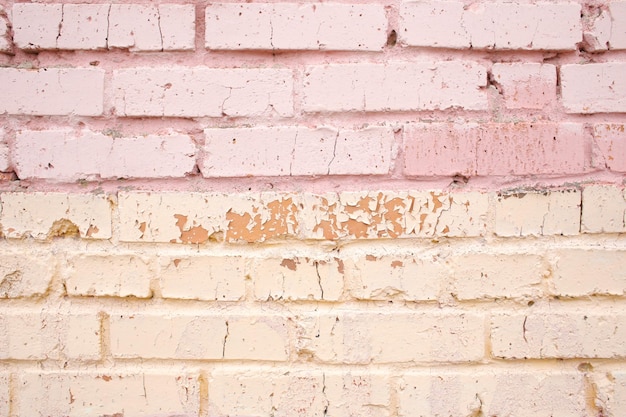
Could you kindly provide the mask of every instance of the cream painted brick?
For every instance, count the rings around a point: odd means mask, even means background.
[[[578,250],[561,250],[554,253],[554,262],[552,283],[554,288],[554,294],[562,296],[582,296],[599,294],[614,295],[624,295],[626,291],[626,274],[624,270],[626,263],[626,250],[614,251],[606,249]]]
[[[487,72],[485,68],[473,62],[465,61],[423,62],[400,62],[396,61],[383,64],[362,63],[354,64],[332,64],[306,67],[303,82],[303,110],[310,112],[364,111],[368,112],[389,111],[430,110],[443,110],[456,107],[468,110],[486,110],[488,106],[486,90],[481,88],[487,85]]]
[[[592,311],[588,308],[567,309],[553,306],[546,310],[529,310],[526,314],[517,312],[497,313],[492,316],[491,327],[491,336],[492,352],[495,357],[508,359],[539,358],[626,358],[626,328],[625,324],[626,316],[623,312],[614,311],[605,305],[602,311]]]
[[[8,192],[0,194],[0,201],[2,205],[2,212],[0,216],[0,222],[4,236],[12,238],[32,237],[38,239],[45,239],[50,237],[75,234],[74,228],[81,238],[102,239],[109,239],[111,235],[111,210],[108,196],[104,194],[85,194],[37,192]]]
[[[290,344],[289,337],[288,319],[280,316],[267,316],[265,317],[231,317],[227,323],[227,330],[224,344],[223,359],[229,359],[284,361],[289,359]]]
[[[435,47],[463,49],[472,48],[476,49],[567,50],[574,50],[577,43],[582,40],[580,17],[581,8],[579,4],[562,2],[554,4],[545,2],[528,4],[500,2],[485,4],[474,4],[468,7],[464,2],[406,1],[401,4],[399,34],[401,44],[412,46]]]
[[[452,255],[449,261],[451,270],[452,282],[450,291],[460,300],[469,300],[489,298],[496,298],[538,297],[542,295],[542,280],[550,274],[548,265],[541,256],[520,254],[483,254],[478,253],[463,255]]]
[[[57,46],[57,38],[59,35],[59,26],[63,18],[63,4],[18,3],[13,5],[12,12],[13,39],[17,47],[23,49],[55,49]]]
[[[346,277],[349,287],[350,295],[356,299],[371,300],[380,300],[397,299],[411,301],[436,300],[448,276],[448,271],[443,261],[437,257],[425,258],[414,256],[399,256],[387,255],[379,257],[372,255],[356,258],[347,258],[343,260]]]
[[[56,47],[59,49],[80,50],[103,49],[107,48],[108,27],[108,19],[111,6],[107,4],[62,4],[62,10],[63,14],[58,37],[56,40]]]
[[[15,413],[21,416],[62,416],[73,417],[115,415],[146,417],[179,415],[192,416],[198,415],[200,408],[200,384],[197,375],[190,372],[179,373],[137,370],[127,370],[120,372],[113,369],[108,372],[104,370],[96,372],[90,370],[81,372],[47,372],[25,371],[19,375],[16,394]]]
[[[626,172],[626,125],[622,124],[595,124],[593,130],[593,150],[592,163],[595,168],[602,169],[606,169],[618,172]]]
[[[48,130],[44,131],[22,131],[17,133],[12,156],[19,179],[40,178],[67,181],[75,181],[80,179],[155,178],[182,177],[194,170],[196,151],[194,142],[189,136],[172,133],[165,135],[149,135],[142,137],[130,137],[116,138],[97,132],[83,131],[76,135],[72,130]]]
[[[110,320],[111,354],[117,358],[149,358],[172,359],[223,359],[223,346],[226,333],[226,318],[217,316],[160,313],[158,314],[111,314]]]
[[[585,406],[585,395],[582,374],[570,371],[535,371],[487,368],[483,370],[479,369],[455,371],[449,370],[442,370],[426,372],[409,372],[402,375],[400,380],[398,417],[486,416],[510,416],[523,417],[546,416],[561,417],[588,416]]]
[[[339,313],[335,315],[296,316],[296,322],[298,326],[296,348],[299,355],[306,357],[312,357],[321,362],[359,364],[380,363],[431,362],[461,362],[482,360],[485,352],[484,335],[484,318],[478,315],[463,313],[383,313],[375,314]]]
[[[250,274],[254,287],[254,295],[257,300],[317,300],[336,301],[341,297],[343,289],[343,282],[342,265],[339,259],[321,260],[299,257],[289,259],[277,258],[263,259],[256,261],[251,269]]]
[[[187,117],[256,116],[272,112],[284,117],[293,116],[293,82],[291,70],[276,68],[241,68],[169,67],[151,68],[116,69],[113,74],[113,86],[115,113],[121,116],[154,116]]]
[[[567,113],[613,113],[626,112],[626,78],[622,76],[626,71],[626,62],[608,62],[607,63],[573,64],[563,65],[560,70],[561,78],[562,102]]]
[[[495,233],[500,236],[510,237],[517,236],[565,235],[575,235],[579,233],[580,227],[581,193],[576,190],[566,190],[555,191],[529,191],[499,195],[496,199]]]
[[[0,373],[0,415],[9,416],[10,414],[10,405],[11,401],[10,396],[10,373]]]
[[[0,319],[0,359],[34,360],[55,359],[63,359],[67,358],[85,360],[94,360],[100,358],[100,319],[94,314],[83,314],[71,311],[56,315],[38,312],[5,310]]]
[[[598,384],[598,379],[594,373],[594,383],[596,387],[600,388],[598,397],[604,397],[604,410],[608,416],[613,417],[624,415],[626,412],[626,373],[622,368],[605,373],[609,382],[608,384]]]
[[[160,270],[158,275],[160,282],[162,296],[166,298],[200,300],[236,301],[242,299],[245,294],[246,265],[247,261],[243,257],[229,256],[213,256],[200,255],[196,256],[159,256]]]
[[[341,417],[359,416],[364,417],[390,417],[391,394],[390,389],[391,384],[388,377],[380,373],[357,371],[308,371],[297,369],[250,370],[250,368],[230,368],[212,371],[209,380],[209,415],[217,417],[259,415],[301,416],[322,417],[326,415]]]
[[[277,50],[285,49],[304,50],[358,50],[381,51],[386,42],[387,21],[383,4],[338,4],[326,3],[306,4],[284,3],[249,3],[245,4],[223,3],[208,4],[206,11],[206,36],[205,47],[212,49],[254,49]]]
[[[72,296],[103,296],[149,298],[153,296],[150,286],[150,280],[155,277],[155,268],[150,259],[138,256],[122,254],[118,255],[72,254],[67,261],[67,268],[64,272],[64,283],[67,293]]]
[[[14,298],[40,296],[46,294],[51,283],[55,270],[56,263],[53,257],[48,253],[36,253],[32,249],[27,252],[15,250],[13,251],[4,251],[0,256],[0,298]]]
[[[34,70],[10,68],[0,68],[0,83],[3,87],[3,99],[0,103],[0,113],[32,115],[36,116],[53,115],[98,116],[103,113],[104,82],[104,70],[89,68],[41,68]],[[37,97],[36,101],[32,97]]]
[[[289,126],[287,127],[258,127],[243,129],[233,129],[217,128],[205,130],[204,156],[200,164],[200,169],[204,177],[278,176],[323,175],[365,175],[388,174],[391,164],[391,153],[394,136],[392,128],[383,127],[372,127],[360,130],[348,130],[328,128],[309,129],[301,127]]]
[[[510,109],[535,109],[540,110],[555,103],[556,99],[557,70],[555,66],[550,64],[530,63],[495,63],[492,68],[492,74],[494,79],[500,86],[504,99],[505,106]]]
[[[13,48],[12,43],[11,35],[9,30],[10,26],[9,18],[7,16],[7,10],[2,6],[0,6],[0,53],[11,53]],[[0,408],[0,412],[2,411]]]
[[[588,233],[600,233],[605,232],[612,233],[616,232],[618,233],[626,231],[626,192],[622,187],[599,185],[591,185],[584,188],[582,194],[582,214],[581,231]]]

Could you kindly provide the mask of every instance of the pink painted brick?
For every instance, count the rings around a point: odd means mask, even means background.
[[[626,62],[609,62],[578,65],[579,64],[563,65],[560,70],[561,74],[562,101],[567,113],[603,113],[626,112],[626,73]]]
[[[8,17],[7,12],[3,6],[0,6],[0,53],[8,53],[12,52],[12,41],[10,31],[10,25]]]
[[[509,63],[505,64],[497,63],[492,66],[492,74],[494,79],[499,85],[504,98],[505,106],[510,109],[541,109],[556,102],[556,85],[557,79],[556,67],[550,64],[528,63]]]
[[[11,166],[9,147],[6,139],[6,133],[4,129],[0,128],[0,172],[6,172],[10,170]]]
[[[305,71],[303,94],[303,107],[306,112],[345,111],[380,111],[441,110],[458,107],[468,110],[486,110],[488,106],[486,92],[480,88],[487,84],[487,73],[485,68],[473,62],[458,61],[432,62],[392,62],[384,64],[361,63],[357,64],[333,64],[307,67]]]
[[[106,4],[65,4],[62,6],[63,16],[62,25],[61,23],[56,45],[57,49],[103,49],[107,47],[108,27],[108,18],[111,5]]]
[[[386,43],[387,21],[383,4],[353,4],[311,3],[307,4],[285,3],[212,3],[206,7],[206,47],[212,49],[260,49],[271,50],[278,49],[327,50],[381,50]]]
[[[40,178],[70,181],[81,179],[110,178],[153,178],[182,177],[193,171],[195,164],[195,146],[190,136],[173,134],[161,136],[155,135],[139,137],[113,138],[98,132],[83,131],[76,135],[71,130],[53,130],[49,131],[22,131],[17,133],[13,153],[16,172],[21,179],[30,178]]]
[[[0,68],[0,83],[3,87],[3,98],[0,102],[0,113],[34,115],[64,115],[97,116],[102,114],[103,108],[104,82],[104,71],[98,69],[76,68],[45,68],[34,70],[30,70],[10,68]]]
[[[12,22],[14,35],[13,39],[17,47],[23,49],[55,49],[57,46],[57,38],[59,35],[59,25],[63,18],[62,4],[15,3],[12,9]]]
[[[590,30],[584,33],[584,37],[587,44],[587,50],[593,51],[620,50],[626,49],[626,1],[613,1],[608,3],[605,7],[599,10],[597,14],[587,18],[592,19]]]
[[[576,3],[545,3],[523,4],[500,2],[485,4],[477,3],[467,7],[466,3],[449,1],[440,2],[430,1],[422,2],[408,1],[402,3],[400,11],[400,24],[399,35],[402,43],[411,46],[436,47],[464,49],[469,48],[492,49],[555,50],[573,50],[582,37],[580,18],[580,5]]]
[[[618,172],[626,172],[626,125],[622,124],[597,124],[594,126],[593,137],[594,145],[593,164],[594,168],[607,169]]]
[[[358,175],[387,174],[390,168],[391,158],[391,149],[394,138],[393,129],[384,127],[372,127],[358,131],[327,128],[312,129],[301,127],[258,127],[241,129],[207,129],[204,149],[204,156],[200,165],[201,173],[206,177],[277,176],[324,175]]]
[[[292,71],[287,69],[263,68],[233,68],[235,69],[197,67],[193,68],[181,67],[165,67],[161,68],[137,68],[118,70],[113,72],[113,85],[115,112],[123,116],[219,117],[224,116],[252,116],[275,112],[282,116],[291,116],[293,112],[293,86]]]

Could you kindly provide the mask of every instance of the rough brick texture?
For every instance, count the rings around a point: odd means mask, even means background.
[[[623,417],[626,413],[626,0],[559,1],[495,0],[242,1],[10,1],[0,4],[0,417],[17,417],[473,417]]]

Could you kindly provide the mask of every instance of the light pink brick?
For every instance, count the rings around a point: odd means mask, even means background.
[[[219,117],[224,116],[252,116],[275,112],[282,116],[291,116],[293,112],[293,82],[291,70],[268,68],[204,68],[169,67],[165,68],[135,68],[114,71],[113,78],[114,106],[117,114],[123,116]]]
[[[12,53],[12,42],[10,30],[10,26],[9,19],[7,15],[7,10],[2,6],[0,6],[0,53]]]
[[[397,111],[420,110],[442,110],[457,107],[469,110],[486,110],[488,106],[486,92],[483,88],[487,84],[487,73],[485,68],[473,62],[457,61],[433,62],[400,62],[396,61],[383,64],[360,63],[356,64],[332,64],[306,67],[303,83],[303,109],[307,112],[346,111]]]
[[[59,49],[81,50],[82,49],[103,49],[107,47],[108,27],[108,19],[111,6],[107,4],[63,4],[62,8],[63,14],[58,37],[56,40],[56,47]]]
[[[323,175],[365,175],[388,174],[391,162],[391,150],[394,139],[393,129],[384,127],[372,127],[361,130],[341,130],[329,128],[310,129],[302,127],[255,127],[257,128],[235,129],[217,128],[205,130],[204,156],[199,167],[204,177],[280,176]]]
[[[556,92],[557,76],[556,67],[550,64],[528,63],[495,63],[492,68],[492,73],[494,81],[498,84],[503,95],[505,106],[510,109],[535,109],[540,110],[556,102]]]
[[[626,77],[623,76],[626,71],[626,63],[620,62],[609,62],[607,63],[593,63],[581,65],[575,64],[563,65],[560,70],[561,76],[562,101],[567,113],[609,113],[626,112]]]
[[[0,127],[0,172],[6,172],[11,170],[10,152],[5,130]]]
[[[607,169],[618,172],[626,172],[626,125],[622,124],[595,124],[593,134],[593,167],[601,169]]]
[[[591,311],[587,308],[567,309],[563,307],[550,306],[548,310],[531,310],[525,313],[516,313],[510,312],[493,314],[491,324],[491,336],[492,352],[495,357],[508,359],[571,358],[626,358],[626,328],[624,324],[626,317],[623,312],[613,311],[605,307],[602,311]]]
[[[582,374],[575,371],[513,368],[495,368],[487,367],[461,370],[445,369],[409,372],[400,375],[398,417],[431,416],[509,416],[530,417],[541,416],[568,417],[583,417],[588,416],[585,399],[583,378]]]
[[[120,137],[114,138],[98,132],[82,131],[78,134],[70,130],[53,130],[51,131],[22,131],[17,133],[13,153],[13,158],[16,172],[20,179],[33,178],[42,178],[63,181],[75,181],[79,179],[114,178],[154,178],[183,177],[194,170],[196,149],[192,139],[186,135],[173,134],[165,135],[148,135],[144,137]]]
[[[6,310],[0,318],[0,359],[32,360],[57,359],[57,360],[67,358],[85,360],[95,360],[100,358],[100,327],[100,320],[96,314],[82,314],[75,311],[66,312],[64,315],[44,314],[38,310],[32,311],[17,310],[13,311]]]
[[[600,249],[564,249],[554,253],[552,285],[555,294],[561,296],[575,297],[595,295],[614,295],[621,296],[626,293],[626,275],[623,270],[626,263],[626,250],[610,250],[602,248]]]
[[[159,18],[159,26],[161,31],[162,47],[164,51],[185,50],[195,50],[196,12],[196,8],[195,4],[158,4]]]
[[[298,354],[312,357],[321,362],[351,364],[425,362],[461,362],[482,360],[485,352],[484,339],[484,318],[477,314],[461,313],[448,313],[444,314],[437,312],[393,313],[346,313],[311,315],[301,315],[295,320],[298,327],[296,346]]]
[[[0,113],[34,115],[63,115],[96,116],[101,115],[103,110],[104,78],[104,71],[96,69],[76,68],[45,68],[34,70],[29,70],[10,68],[0,68],[0,83],[3,87],[3,99],[0,103]]]
[[[478,3],[468,6],[462,2],[436,2],[432,1],[422,2],[407,1],[402,3],[400,11],[400,22],[399,35],[401,43],[411,46],[436,47],[464,49],[470,48],[487,49],[558,50],[573,50],[582,37],[580,18],[580,5],[576,3],[543,3],[523,4],[500,2],[485,4]]]
[[[41,416],[56,416],[79,417],[89,415],[107,416],[122,415],[144,417],[181,415],[190,416],[199,415],[200,405],[200,383],[197,374],[183,371],[179,373],[139,369],[126,369],[122,371],[115,369],[101,369],[97,371],[89,370],[79,372],[73,371],[28,371],[20,373],[17,385],[15,409],[16,415]]]
[[[387,21],[383,4],[338,4],[326,3],[306,4],[284,3],[212,3],[206,7],[206,47],[212,49],[254,49],[277,50],[285,49],[318,50],[381,50],[386,43]]]
[[[591,52],[611,50],[621,50],[626,49],[626,2],[622,1],[610,1],[604,7],[599,9],[596,14],[588,17],[591,21],[589,31],[585,32],[584,37],[587,44],[586,49]]]
[[[17,47],[23,49],[56,49],[57,45],[57,38],[59,35],[59,26],[63,17],[63,4],[15,3],[12,9],[12,22],[14,35],[13,39]],[[1,84],[6,85],[3,81]]]

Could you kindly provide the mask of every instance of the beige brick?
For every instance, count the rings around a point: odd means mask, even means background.
[[[581,193],[577,190],[564,190],[560,191],[526,191],[499,195],[496,199],[495,231],[497,235],[506,237],[523,236],[558,235],[575,235],[579,233],[580,225]]]
[[[150,280],[155,277],[154,267],[148,259],[133,255],[102,255],[82,254],[69,257],[67,264],[67,268],[64,272],[64,281],[67,293],[73,296],[104,296],[149,298],[153,295],[150,286]]]
[[[0,298],[14,298],[40,296],[46,293],[48,289],[55,272],[55,266],[56,262],[50,254],[19,251],[4,251],[0,257]]]
[[[555,295],[565,296],[606,295],[624,295],[626,291],[626,274],[624,270],[626,263],[626,251],[622,250],[616,251],[598,248],[587,250],[562,250],[554,253],[554,269],[552,281]]]
[[[10,394],[10,373],[0,373],[0,415],[6,416],[10,416],[10,401],[11,403]]]
[[[114,415],[144,417],[180,415],[197,416],[200,408],[200,388],[197,375],[189,373],[161,373],[139,369],[120,372],[115,370],[89,371],[79,373],[75,372],[46,372],[26,371],[19,375],[16,394],[15,415],[26,416],[62,416],[73,417]]]
[[[547,264],[541,256],[520,254],[478,254],[454,255],[450,257],[452,284],[451,292],[460,300],[465,300],[489,298],[496,298],[536,297],[543,295],[541,286],[543,278],[549,276],[549,269]]]
[[[158,274],[160,282],[162,297],[167,298],[201,300],[236,301],[245,297],[246,261],[243,257],[229,256],[159,256],[160,270]]]
[[[581,231],[588,233],[617,232],[626,232],[626,191],[621,187],[615,186],[591,185],[584,188],[582,194],[582,210]]]
[[[398,256],[390,255],[382,256],[367,255],[354,258],[345,258],[343,262],[351,296],[358,299],[371,300],[380,300],[397,299],[410,301],[427,300],[436,300],[448,276],[448,271],[443,261],[437,258],[422,258],[415,256]]]
[[[609,381],[603,380],[604,384],[601,384],[596,372],[594,372],[594,381],[595,386],[598,390],[598,396],[601,400],[600,403],[607,416],[614,417],[625,415],[626,411],[626,371],[619,369],[614,371],[606,372],[606,378]]]
[[[283,361],[288,359],[290,351],[288,321],[285,317],[279,317],[267,316],[265,317],[233,317],[228,320],[226,336],[224,339],[224,359],[237,359]]]
[[[3,234],[9,238],[32,237],[38,239],[45,239],[50,237],[79,235],[83,238],[100,239],[107,239],[111,237],[111,212],[110,203],[106,194],[83,194],[34,192],[28,193],[18,192],[0,193],[0,200],[2,204],[2,212],[0,218]]]
[[[530,310],[527,314],[510,312],[494,314],[492,318],[491,331],[492,352],[495,357],[511,359],[520,358],[626,358],[626,337],[625,314],[605,308],[600,311],[592,311],[588,308],[569,309],[553,307],[547,310]]]
[[[38,360],[49,359],[61,359],[68,358],[86,360],[100,359],[100,319],[94,314],[86,314],[71,312],[55,315],[40,312],[24,311],[6,311],[0,318],[0,359],[9,359]]]
[[[343,288],[343,275],[340,271],[342,268],[339,259],[321,260],[299,257],[293,258],[276,258],[264,259],[256,261],[250,273],[254,286],[254,294],[257,300],[305,300],[309,299],[318,300],[336,301],[341,297]]]
[[[460,370],[462,371],[432,370],[428,372],[410,372],[401,376],[399,395],[399,417],[456,416],[511,416],[528,417],[541,416],[568,417],[583,417],[588,416],[585,406],[585,395],[583,391],[583,382],[581,373],[572,372],[535,370],[487,369]]]
[[[339,313],[335,315],[322,315],[300,316],[296,318],[298,338],[296,345],[298,354],[305,357],[311,356],[322,362],[359,364],[376,363],[431,362],[460,362],[482,360],[485,351],[483,318],[479,315],[462,313],[444,314],[432,313],[382,313],[377,314],[365,313]]]
[[[224,347],[224,339],[226,335],[226,319],[222,317],[164,313],[162,314],[112,314],[110,318],[111,334],[111,352],[114,357],[123,358],[197,359],[219,359],[223,357]]]

